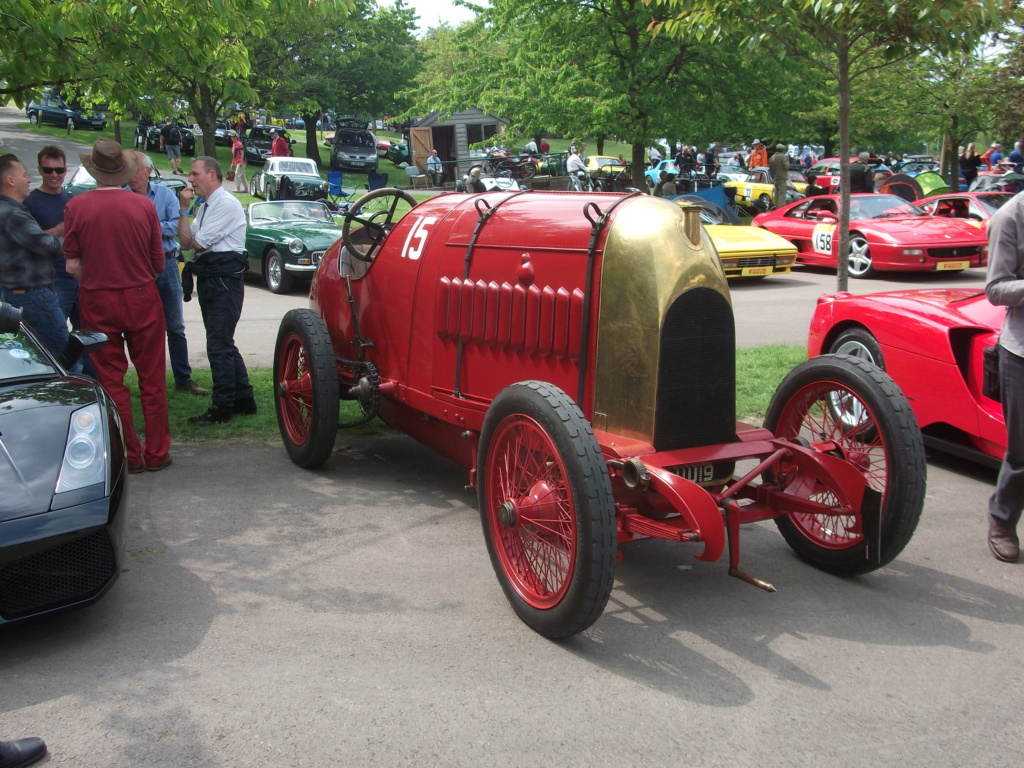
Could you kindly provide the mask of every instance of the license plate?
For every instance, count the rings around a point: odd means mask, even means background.
[[[771,267],[749,267],[741,269],[741,276],[765,276],[771,274]]]
[[[957,261],[939,262],[936,266],[936,271],[953,270],[962,270],[970,268],[970,260],[964,260],[962,261]]]

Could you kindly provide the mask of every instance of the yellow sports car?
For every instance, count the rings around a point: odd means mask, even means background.
[[[797,251],[795,246],[786,239],[758,227],[727,224],[714,206],[708,205],[701,213],[701,219],[721,261],[727,278],[761,278],[773,275],[789,274],[796,259]],[[678,204],[691,203],[695,201],[679,199]],[[765,233],[772,237],[764,237]]]
[[[621,170],[628,165],[617,157],[598,155],[593,155],[586,158],[585,162],[588,173],[593,174],[597,172],[615,173]]]
[[[756,201],[760,200],[764,205],[766,210],[773,207],[774,186],[768,169],[763,167],[748,170],[746,179],[742,181],[731,181],[725,182],[724,186],[736,190],[735,203],[750,207]],[[803,195],[807,186],[806,180],[802,172],[795,170],[790,170],[789,189]]]

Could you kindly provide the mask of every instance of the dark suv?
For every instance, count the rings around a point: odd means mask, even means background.
[[[25,110],[32,125],[39,125],[45,123],[68,127],[73,130],[80,128],[92,128],[96,130],[103,130],[106,125],[105,115],[101,112],[94,112],[75,105],[68,105],[60,94],[44,93],[40,101],[32,101]]]
[[[378,159],[376,143],[373,135],[366,129],[347,127],[337,127],[331,147],[330,169],[335,170],[374,173],[378,171]]]

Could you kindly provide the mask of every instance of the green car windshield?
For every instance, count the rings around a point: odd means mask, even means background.
[[[316,201],[272,201],[252,204],[249,208],[250,221],[254,224],[262,222],[297,221],[335,222],[330,211],[324,203]]]

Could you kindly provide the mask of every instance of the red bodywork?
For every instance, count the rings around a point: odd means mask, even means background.
[[[474,203],[484,197],[494,204],[513,194],[487,193],[478,196],[442,195],[419,204],[396,225],[365,277],[351,282],[363,337],[374,339],[371,358],[381,375],[381,419],[471,470],[471,482],[475,484],[477,441],[489,404],[502,389],[516,381],[536,379],[552,383],[574,397],[587,419],[593,423],[594,367],[589,365],[580,394],[579,377],[587,251],[592,235],[591,222],[580,213],[588,199],[607,209],[621,195],[536,193],[503,203],[500,220],[481,229],[475,241],[471,280],[463,280],[467,251],[480,217]],[[612,468],[626,458],[641,457],[651,476],[650,493],[630,492],[613,470],[620,539],[653,537],[705,543],[700,559],[716,560],[725,549],[726,522],[716,494],[668,469],[748,459],[762,461],[781,452],[814,475],[825,474],[843,478],[848,504],[859,510],[866,485],[862,475],[845,462],[789,443],[780,444],[769,431],[737,423],[734,443],[660,452],[652,445],[595,429],[595,436]],[[324,256],[311,289],[311,305],[327,324],[337,357],[352,358],[354,332],[344,280],[339,272],[339,242]],[[748,484],[731,490],[732,497],[753,499],[732,517],[737,523],[773,517],[800,506],[801,501],[770,487]],[[593,360],[599,302],[592,303],[587,354]],[[599,294],[603,242],[597,244],[594,291]],[[460,338],[463,342],[458,394],[455,381]],[[653,511],[680,515],[663,521],[645,513]]]
[[[986,265],[987,241],[984,232],[968,221],[917,214],[907,215],[888,215],[883,211],[890,202],[894,211],[911,205],[897,196],[874,194],[853,194],[851,198],[850,237],[860,234],[867,239],[873,269],[881,271],[955,271]],[[755,217],[751,223],[778,234],[797,246],[798,262],[833,267],[837,266],[839,196],[827,195],[808,198]],[[867,208],[881,215],[870,217],[858,212]]]
[[[978,451],[982,461],[1001,460],[1005,453],[1007,438],[1001,405],[982,394],[983,350],[997,343],[1006,308],[991,305],[982,292],[972,289],[928,289],[898,291],[858,296],[847,293],[821,296],[812,319],[808,339],[808,357],[830,353],[841,333],[852,328],[864,328],[877,340],[883,355],[882,366],[908,397],[927,442],[950,449],[959,444]]]
[[[821,159],[813,164],[807,173],[817,175],[816,185],[822,187],[829,193],[833,193],[840,183],[840,157],[835,157]],[[887,167],[883,170],[874,168],[883,162],[880,158],[872,157],[868,161],[872,171],[872,176],[880,175],[886,178],[893,176],[892,170]],[[849,163],[859,162],[859,157],[851,157]]]
[[[987,191],[983,192],[953,192],[932,196],[913,203],[932,216],[960,219],[971,222],[987,235],[987,222],[996,210],[1013,197],[1013,193],[998,191]]]

